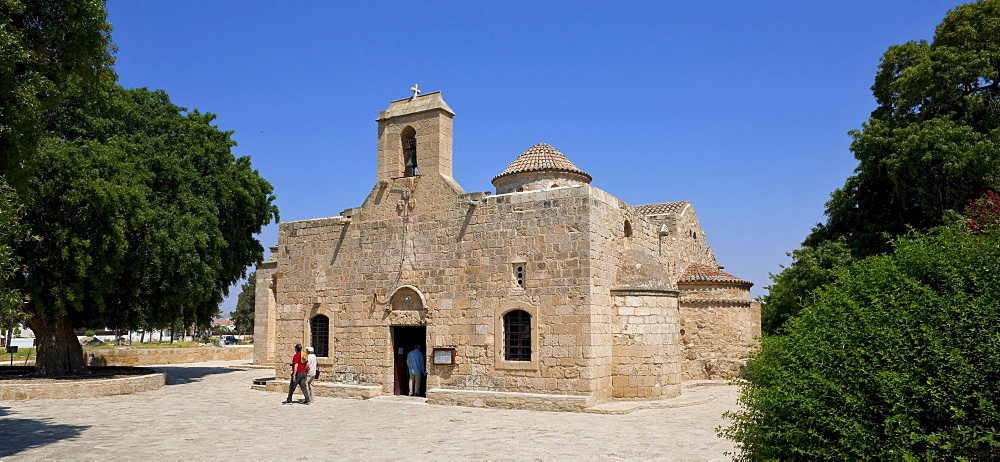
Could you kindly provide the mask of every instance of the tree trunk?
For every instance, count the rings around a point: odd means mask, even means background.
[[[36,335],[37,346],[35,372],[36,376],[50,377],[72,375],[85,375],[91,372],[87,369],[83,350],[66,315],[52,315],[36,313],[30,313],[27,322]]]

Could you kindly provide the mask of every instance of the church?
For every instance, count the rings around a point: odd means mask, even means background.
[[[631,205],[589,184],[592,178],[555,147],[540,143],[526,149],[492,180],[496,192],[465,192],[452,176],[452,127],[454,112],[438,92],[421,95],[393,101],[378,117],[377,179],[363,203],[332,217],[279,223],[278,243],[257,270],[254,364],[274,365],[277,379],[267,389],[283,386],[295,343],[314,346],[320,370],[317,395],[365,398],[410,393],[405,356],[415,348],[426,357],[426,373],[418,390],[430,404],[578,411],[614,400],[659,400],[680,395],[682,381],[738,376],[760,330],[760,306],[749,297],[752,283],[722,271],[689,201]]]

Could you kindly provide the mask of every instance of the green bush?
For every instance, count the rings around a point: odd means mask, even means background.
[[[955,227],[924,235],[912,235],[895,241],[893,254],[870,257],[841,270],[837,281],[820,289],[815,300],[804,308],[799,317],[790,321],[785,335],[764,338],[757,356],[750,361],[741,397],[742,411],[727,413],[734,423],[718,432],[737,442],[745,459],[907,459],[1000,458],[1000,267],[1000,239],[997,235],[977,234]]]

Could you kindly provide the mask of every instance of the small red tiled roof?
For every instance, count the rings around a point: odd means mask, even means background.
[[[575,173],[586,177],[588,181],[593,178],[589,175],[581,170],[563,154],[553,147],[545,143],[540,143],[531,147],[518,156],[503,172],[495,177],[494,180],[507,175],[518,173],[540,171],[561,171]]]
[[[752,283],[727,273],[716,267],[698,264],[691,264],[685,271],[678,282],[719,282],[743,284],[747,284],[752,285]]]
[[[689,206],[691,202],[685,201],[679,202],[671,202],[655,204],[638,205],[633,207],[639,212],[644,215],[660,215],[673,213],[677,213],[683,210],[685,206]]]

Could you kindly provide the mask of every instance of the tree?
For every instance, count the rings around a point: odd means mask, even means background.
[[[67,108],[62,106],[68,86],[86,87],[104,81],[112,81],[116,78],[110,67],[113,62],[110,52],[114,50],[110,40],[111,25],[107,23],[104,2],[100,0],[0,0],[0,96],[0,165],[0,171],[13,186],[20,187],[28,174],[23,168],[22,162],[36,151],[48,124]]]
[[[229,287],[246,275],[246,267],[262,260],[263,248],[253,235],[277,216],[271,185],[251,168],[249,157],[233,157],[231,134],[210,125],[216,116],[174,106],[163,91],[127,90],[111,85],[102,88],[98,103],[78,111],[51,132],[56,136],[43,140],[38,154],[29,161],[33,174],[23,197],[29,205],[24,220],[41,239],[29,242],[18,250],[28,269],[21,281],[31,300],[26,307],[28,325],[35,331],[39,342],[36,375],[55,375],[85,372],[82,351],[73,333],[73,328],[103,326],[134,330],[142,326],[209,325]]]
[[[819,289],[798,317],[789,321],[784,335],[764,337],[759,352],[747,365],[747,381],[741,392],[742,410],[727,414],[734,422],[719,433],[738,442],[744,459],[759,460],[805,459],[892,460],[917,459],[995,459],[1000,457],[1000,389],[995,385],[1000,375],[1000,288],[1000,234],[975,232],[961,224],[930,233],[909,235],[892,242],[892,253],[869,257],[839,271],[836,281]]]
[[[834,281],[836,276],[836,269],[851,262],[852,258],[844,238],[835,240],[822,242],[815,246],[807,246],[788,254],[793,260],[790,266],[777,274],[771,274],[773,284],[766,288],[770,291],[762,299],[762,332],[769,334],[777,334],[786,321],[796,316],[801,310],[802,306],[813,298],[811,290]]]
[[[890,47],[883,56],[872,89],[878,105],[862,128],[851,133],[854,139],[851,150],[860,163],[854,173],[826,204],[826,222],[817,225],[803,243],[804,248],[842,239],[855,259],[890,251],[891,238],[914,230],[926,230],[943,224],[949,211],[961,210],[968,199],[977,198],[986,191],[1000,187],[1000,157],[995,154],[1000,148],[1000,0],[987,0],[960,6],[949,12],[937,29],[932,42],[918,41]],[[775,279],[774,289],[804,300],[818,286],[789,274]]]
[[[252,332],[254,328],[255,308],[256,274],[255,270],[248,275],[245,283],[241,286],[241,290],[237,300],[236,308],[231,317],[237,332],[243,333],[248,332]]]
[[[872,89],[878,104],[870,119],[861,130],[852,132],[854,139],[851,149],[860,163],[856,172],[833,197],[827,207],[828,222],[817,229],[811,237],[822,240],[844,235],[854,255],[862,257],[887,251],[886,233],[896,236],[905,233],[908,227],[923,231],[942,224],[945,210],[961,210],[966,201],[1000,185],[1000,158],[994,155],[1000,144],[1000,1],[990,0],[961,6],[949,12],[937,29],[932,43],[921,41],[890,47],[883,57]]]
[[[82,89],[116,79],[111,67],[113,46],[110,41],[111,26],[107,23],[103,1],[95,0],[0,0],[0,117],[0,175],[3,207],[16,207],[17,196],[7,185],[22,190],[30,174],[24,163],[36,153],[49,124],[66,112],[65,97],[69,88]],[[25,315],[21,310],[22,294],[14,288],[16,284],[13,260],[4,254],[0,259],[0,313],[5,325],[23,320]],[[8,226],[12,221],[0,222],[0,240],[7,249],[26,235],[22,224],[14,227]],[[10,208],[5,208],[0,221],[10,219]]]
[[[29,237],[27,230],[21,221],[23,206],[16,201],[16,195],[11,187],[0,176],[0,332],[7,341],[8,346],[13,334],[14,327],[24,321],[24,315],[22,309],[24,302],[24,296],[13,284],[15,274],[20,270],[20,261],[13,251],[19,242]]]

